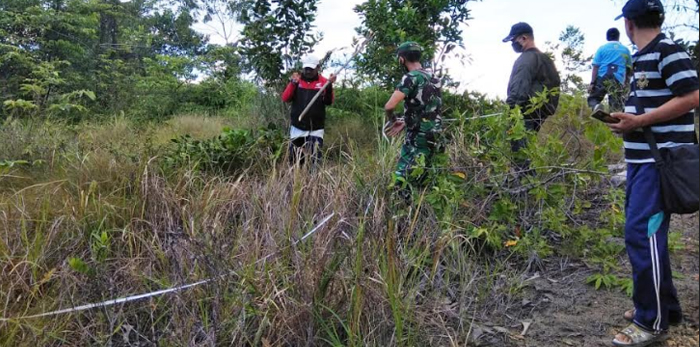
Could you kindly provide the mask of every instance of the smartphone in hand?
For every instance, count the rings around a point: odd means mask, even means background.
[[[606,112],[601,110],[598,110],[592,114],[592,117],[601,121],[605,123],[613,124],[621,122],[620,121],[620,119],[615,118]]]

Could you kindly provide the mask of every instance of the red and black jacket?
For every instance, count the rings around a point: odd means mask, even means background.
[[[291,125],[299,129],[306,131],[311,131],[324,129],[326,112],[325,107],[332,104],[334,99],[332,84],[328,86],[310,109],[301,122],[298,120],[299,116],[316,94],[328,80],[319,74],[317,79],[313,81],[307,81],[302,78],[298,83],[290,82],[283,93],[282,98],[283,101],[292,103],[290,115],[291,117]]]

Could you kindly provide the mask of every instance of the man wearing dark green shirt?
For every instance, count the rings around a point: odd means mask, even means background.
[[[399,62],[407,71],[393,93],[385,108],[387,119],[394,122],[392,127],[386,135],[396,136],[406,127],[406,137],[401,151],[401,155],[395,173],[395,183],[404,182],[408,179],[413,168],[420,164],[429,166],[432,158],[439,146],[439,140],[442,129],[441,110],[442,103],[441,96],[441,81],[423,68],[420,62],[422,51],[421,46],[414,42],[407,42],[400,45],[397,50],[397,55]],[[404,115],[395,120],[394,111],[401,101],[404,101]]]
[[[520,107],[523,113],[526,129],[537,132],[546,118],[554,114],[558,106],[559,96],[560,78],[552,59],[538,49],[535,44],[533,29],[529,24],[521,22],[513,25],[509,34],[502,42],[511,42],[514,51],[521,54],[514,64],[508,86],[507,103],[511,108]],[[531,99],[546,89],[549,93],[547,102],[540,107],[532,110]],[[511,142],[512,151],[517,152],[528,144],[524,139]]]

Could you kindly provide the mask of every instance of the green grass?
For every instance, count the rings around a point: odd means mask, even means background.
[[[599,176],[585,172],[599,170],[604,161],[594,162],[584,155],[566,156],[571,142],[551,134],[568,133],[593,151],[593,146],[614,144],[615,139],[583,136],[598,124],[583,121],[565,112],[557,116],[534,144],[533,161],[552,168],[556,161],[568,157],[581,172],[541,169],[535,183],[549,188],[517,199],[490,187],[503,183],[511,168],[506,130],[515,118],[490,119],[482,122],[454,122],[450,129],[451,143],[445,154],[446,169],[431,173],[431,185],[414,191],[412,207],[398,204],[388,189],[400,142],[380,141],[380,111],[365,115],[330,114],[325,162],[312,170],[288,166],[285,156],[254,158],[255,170],[237,170],[235,174],[203,170],[197,165],[167,166],[162,161],[171,151],[170,139],[186,135],[203,140],[213,138],[225,127],[254,129],[272,119],[284,120],[276,104],[251,106],[251,119],[243,121],[239,117],[183,115],[158,123],[116,118],[101,122],[69,124],[54,120],[10,121],[0,127],[1,160],[26,160],[26,164],[0,168],[0,311],[4,317],[16,317],[154,290],[224,275],[213,283],[176,294],[62,316],[0,322],[0,345],[94,345],[142,342],[170,346],[189,344],[383,346],[462,345],[468,340],[472,322],[486,314],[502,313],[522,294],[521,267],[532,254],[547,256],[552,248],[539,231],[562,234],[569,245],[596,247],[596,240],[574,232],[588,216],[574,208],[591,197],[584,193],[601,185]],[[516,234],[516,226],[527,214],[567,212],[558,230],[544,230],[548,224],[537,221],[537,232]],[[336,215],[310,239],[294,246],[294,242],[331,212]],[[603,220],[585,222],[617,232]],[[503,247],[504,240],[519,240],[517,247]],[[457,169],[465,178],[451,175]],[[566,110],[579,111],[573,103]],[[617,255],[597,252],[611,259]]]

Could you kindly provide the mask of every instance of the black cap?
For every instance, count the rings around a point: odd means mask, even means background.
[[[650,13],[656,13],[663,14],[664,10],[662,2],[659,0],[629,0],[625,5],[622,10],[622,14],[615,18],[617,20],[623,17],[629,19],[634,19],[643,15]]]
[[[511,41],[517,37],[524,34],[533,34],[533,30],[531,26],[529,24],[522,22],[521,22],[512,26],[510,33],[507,37],[503,39],[503,42],[507,42]]]

